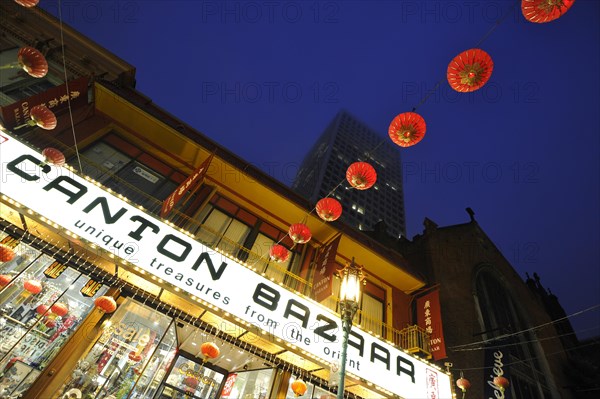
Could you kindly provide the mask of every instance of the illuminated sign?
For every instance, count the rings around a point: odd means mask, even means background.
[[[266,331],[327,362],[335,362],[340,358],[341,324],[339,316],[311,300],[298,296],[252,271],[238,262],[216,252],[183,233],[65,169],[44,164],[42,155],[9,136],[0,146],[2,193],[68,230],[167,282],[233,315]],[[347,371],[406,399],[423,398],[430,392],[434,381],[439,399],[452,399],[450,375],[359,329],[355,328],[350,332]]]

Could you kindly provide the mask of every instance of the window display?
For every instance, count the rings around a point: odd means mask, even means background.
[[[127,298],[119,307],[112,317],[104,322],[102,332],[93,347],[78,363],[70,378],[59,391],[63,396],[71,393],[85,399],[104,399],[149,398],[153,397],[175,356],[177,343],[175,326],[171,318],[157,311]]]
[[[302,398],[317,399],[326,399],[335,398],[335,395],[311,383],[306,382],[307,389],[305,393],[301,396]],[[298,398],[292,389],[292,383],[298,380],[299,377],[293,375],[289,381],[288,390],[286,394],[286,399],[294,399]]]
[[[17,243],[8,236],[2,240],[5,245],[14,245],[15,256],[12,260],[0,264],[0,273],[10,282],[0,289],[0,397],[16,397],[28,389],[40,373],[50,362],[93,307],[93,300],[107,291],[105,287],[90,293],[82,289],[90,281],[88,277],[71,268],[65,266],[37,250],[22,243]]]
[[[243,371],[230,374],[227,378],[222,394],[221,398],[226,399],[265,399],[269,397],[271,388],[273,383],[274,373],[275,369],[260,369],[262,370]]]
[[[216,399],[218,395],[225,376],[224,374],[207,367],[198,359],[194,360],[181,356],[177,360],[168,377],[158,398],[165,399],[189,398],[206,399]]]

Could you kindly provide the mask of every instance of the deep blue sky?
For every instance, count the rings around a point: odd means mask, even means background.
[[[479,223],[521,275],[537,272],[570,314],[600,303],[599,175],[600,91],[600,1],[580,0],[561,19],[543,25],[526,22],[514,1],[226,1],[81,1],[63,1],[63,20],[137,68],[137,88],[163,108],[285,183],[290,184],[304,155],[339,109],[344,108],[384,135],[393,116],[410,110],[442,79],[439,89],[417,111],[426,119],[428,131],[422,143],[402,151],[408,238],[420,233],[425,216],[442,226],[468,222],[465,206],[473,208]],[[444,77],[449,61],[461,51],[474,47],[501,15],[509,14],[480,47],[491,55],[496,64],[489,84],[476,93],[458,95],[448,85]],[[580,338],[600,334],[600,311],[596,310],[571,319]],[[57,0],[41,0],[41,5],[56,15]]]

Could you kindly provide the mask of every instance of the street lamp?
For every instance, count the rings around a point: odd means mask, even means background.
[[[345,374],[347,352],[349,333],[351,329],[353,318],[359,306],[360,294],[360,285],[364,279],[364,275],[362,271],[362,267],[356,265],[353,258],[351,264],[340,270],[341,275],[340,300],[340,312],[342,323],[342,330],[343,334],[342,343],[339,385],[337,393],[337,399],[343,399],[344,394]]]

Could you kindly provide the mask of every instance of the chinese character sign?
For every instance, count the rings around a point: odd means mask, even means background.
[[[430,336],[430,347],[434,360],[439,360],[447,357],[446,352],[443,334],[440,303],[439,300],[439,290],[437,289],[417,299],[417,324],[427,332]]]
[[[70,105],[73,109],[86,104],[88,100],[88,89],[89,77],[82,77],[63,84],[50,88],[45,91],[0,108],[0,113],[5,127],[9,129],[26,123],[29,119],[29,110],[35,106],[42,105],[47,107],[56,114],[61,111],[66,109]]]
[[[336,264],[335,259],[337,252],[337,248],[341,237],[341,233],[335,238],[322,248],[317,257],[315,274],[314,272],[313,286],[314,296],[316,301],[321,302],[332,295],[333,287],[333,275]]]

